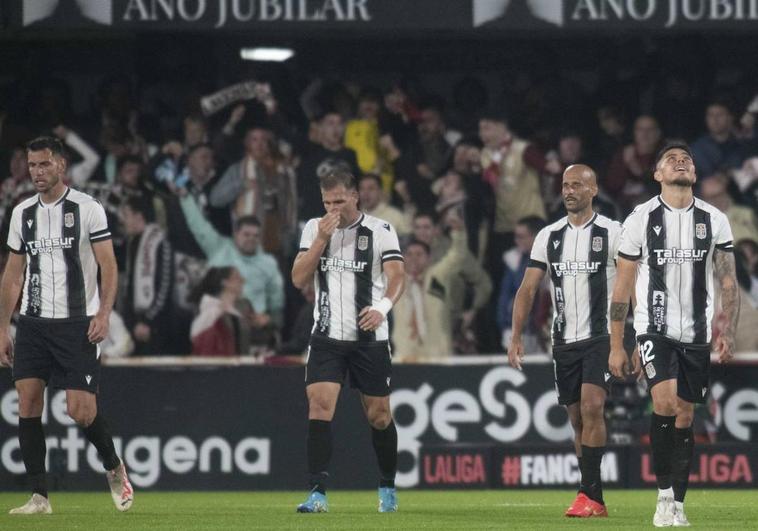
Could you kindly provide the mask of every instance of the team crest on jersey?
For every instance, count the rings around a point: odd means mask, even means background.
[[[600,252],[602,249],[602,237],[597,236],[592,238],[592,248],[593,252]]]
[[[357,240],[357,246],[359,250],[363,251],[367,250],[368,246],[368,237],[366,236],[359,236]]]
[[[696,237],[699,239],[705,239],[707,234],[706,225],[703,223],[698,223],[695,225],[695,229]]]
[[[73,213],[69,212],[64,215],[64,225],[66,228],[70,228],[74,226],[75,222]]]

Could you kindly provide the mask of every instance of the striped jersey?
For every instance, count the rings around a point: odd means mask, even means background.
[[[711,339],[711,323],[714,312],[713,299],[713,257],[715,248],[727,251],[733,250],[731,227],[725,215],[716,208],[697,198],[689,207],[681,209],[671,208],[658,196],[635,208],[625,221],[618,256],[631,260],[638,260],[636,287],[636,305],[634,313],[634,326],[637,334],[660,334],[684,343],[707,344]]]
[[[388,325],[386,320],[373,332],[358,329],[358,314],[364,307],[374,305],[384,297],[386,287],[382,266],[387,261],[403,259],[395,229],[386,221],[361,213],[357,221],[347,227],[335,230],[320,259],[320,263],[315,275],[316,300],[314,310],[314,323],[313,334],[337,340],[350,341],[365,341],[388,340]],[[300,251],[307,251],[318,234],[318,223],[321,218],[313,218],[306,224],[301,238]]]
[[[536,237],[532,248],[529,267],[537,267],[546,271],[552,283],[551,295],[553,304],[552,340],[554,345],[563,345],[609,334],[609,311],[611,295],[616,272],[615,260],[622,229],[621,224],[596,213],[587,223],[580,227],[572,226],[566,217],[542,229]]]
[[[110,239],[111,235],[103,206],[89,195],[68,188],[61,198],[53,204],[46,204],[41,201],[39,194],[30,197],[15,207],[12,213],[7,244],[13,253],[26,255],[26,268],[21,309],[21,314],[26,316],[55,319],[91,316],[97,313],[99,306],[97,279],[98,267],[91,243]]]

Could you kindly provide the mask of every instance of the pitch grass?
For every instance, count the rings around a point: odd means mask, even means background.
[[[607,519],[567,519],[561,515],[575,495],[569,491],[537,491],[515,490],[489,491],[399,491],[400,512],[395,514],[377,514],[377,492],[336,490],[329,493],[330,514],[295,514],[295,506],[304,499],[304,492],[190,492],[174,493],[137,491],[135,504],[129,513],[121,514],[116,511],[106,491],[91,493],[51,493],[54,515],[8,516],[7,509],[25,503],[29,495],[22,493],[0,493],[0,530],[131,530],[279,529],[296,530],[432,529],[437,530],[523,529],[542,531],[561,529],[651,529],[656,493],[652,489],[646,490],[608,490],[605,495],[610,515]],[[686,510],[694,529],[724,529],[731,530],[758,529],[758,490],[692,490],[688,493]]]

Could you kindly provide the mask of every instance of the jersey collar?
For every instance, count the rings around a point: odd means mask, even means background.
[[[580,229],[584,229],[592,225],[598,216],[598,215],[599,214],[595,213],[594,214],[590,219],[589,221],[584,224]],[[572,225],[568,219],[567,215],[566,222],[567,226],[572,229],[577,228]]]
[[[45,203],[41,201],[41,196],[42,195],[38,194],[38,204],[43,208],[50,208],[54,207],[58,205],[65,200],[70,191],[70,187],[66,187],[66,189],[64,193],[55,203],[51,204],[45,204]]]
[[[658,195],[657,198],[661,205],[668,210],[673,212],[674,211],[680,212],[683,211],[689,211],[694,208],[695,204],[695,200],[694,196],[692,202],[687,208],[681,209],[676,209],[670,206],[662,199],[661,195]]]
[[[357,220],[357,221],[352,224],[344,229],[346,230],[350,230],[355,228],[361,224],[365,217],[365,214],[361,212],[361,214]]]

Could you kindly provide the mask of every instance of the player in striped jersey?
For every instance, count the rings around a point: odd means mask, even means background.
[[[133,500],[133,492],[123,464],[117,455],[105,421],[97,409],[96,395],[99,385],[100,349],[98,344],[107,336],[109,319],[117,288],[117,268],[104,209],[92,197],[68,188],[64,183],[66,164],[61,143],[55,138],[41,137],[30,142],[27,148],[27,159],[32,181],[38,194],[17,205],[12,213],[7,245],[11,251],[0,286],[0,363],[13,366],[13,377],[19,397],[19,438],[21,453],[33,492],[31,499],[24,506],[11,510],[12,514],[50,513],[45,470],[46,447],[41,420],[44,404],[44,390],[50,380],[58,387],[65,389],[68,415],[82,428],[87,439],[96,447],[104,465],[113,500],[119,511],[129,510]],[[8,333],[10,321],[23,287],[23,296],[17,330],[15,350]],[[98,269],[101,276],[99,290],[97,282]]]
[[[739,292],[736,277],[731,228],[725,215],[714,207],[694,197],[695,169],[689,146],[680,142],[665,145],[658,155],[654,177],[661,185],[661,194],[637,207],[625,221],[619,251],[618,272],[612,298],[612,347],[608,365],[615,376],[623,376],[630,364],[623,347],[624,324],[633,287],[636,293],[634,320],[640,360],[650,389],[654,410],[651,420],[650,433],[654,467],[659,491],[657,506],[653,521],[655,526],[689,526],[683,506],[694,449],[693,425],[694,403],[705,403],[709,387],[711,324],[714,311],[713,276],[717,276],[721,289],[721,303],[727,325],[715,344],[720,362],[725,363],[732,357],[739,305]]]
[[[562,194],[568,216],[542,229],[535,238],[530,261],[514,302],[513,315],[513,337],[508,353],[509,363],[520,370],[524,352],[521,337],[523,328],[533,304],[535,293],[546,273],[551,277],[554,312],[552,334],[555,380],[559,403],[566,406],[575,434],[575,446],[581,470],[580,490],[575,500],[566,512],[566,516],[575,517],[608,516],[602,494],[600,467],[605,448],[606,433],[604,419],[604,405],[610,382],[607,366],[607,356],[609,349],[608,320],[609,294],[615,274],[615,258],[621,230],[620,224],[593,212],[592,201],[598,192],[596,175],[590,167],[583,165],[571,165],[563,173]]]
[[[306,369],[306,390],[309,403],[308,462],[311,492],[307,500],[297,508],[298,512],[327,512],[326,485],[331,450],[331,422],[342,382],[349,372],[352,386],[359,388],[365,412],[372,429],[372,439],[380,470],[379,495],[379,512],[395,512],[397,508],[394,480],[397,466],[397,433],[390,411],[391,356],[389,348],[387,314],[403,292],[405,279],[403,259],[395,230],[389,223],[360,212],[358,208],[358,196],[354,177],[346,171],[334,170],[319,179],[326,215],[309,221],[304,229],[298,254],[293,265],[292,278],[294,285],[300,289],[315,281],[316,293],[313,328]]]

